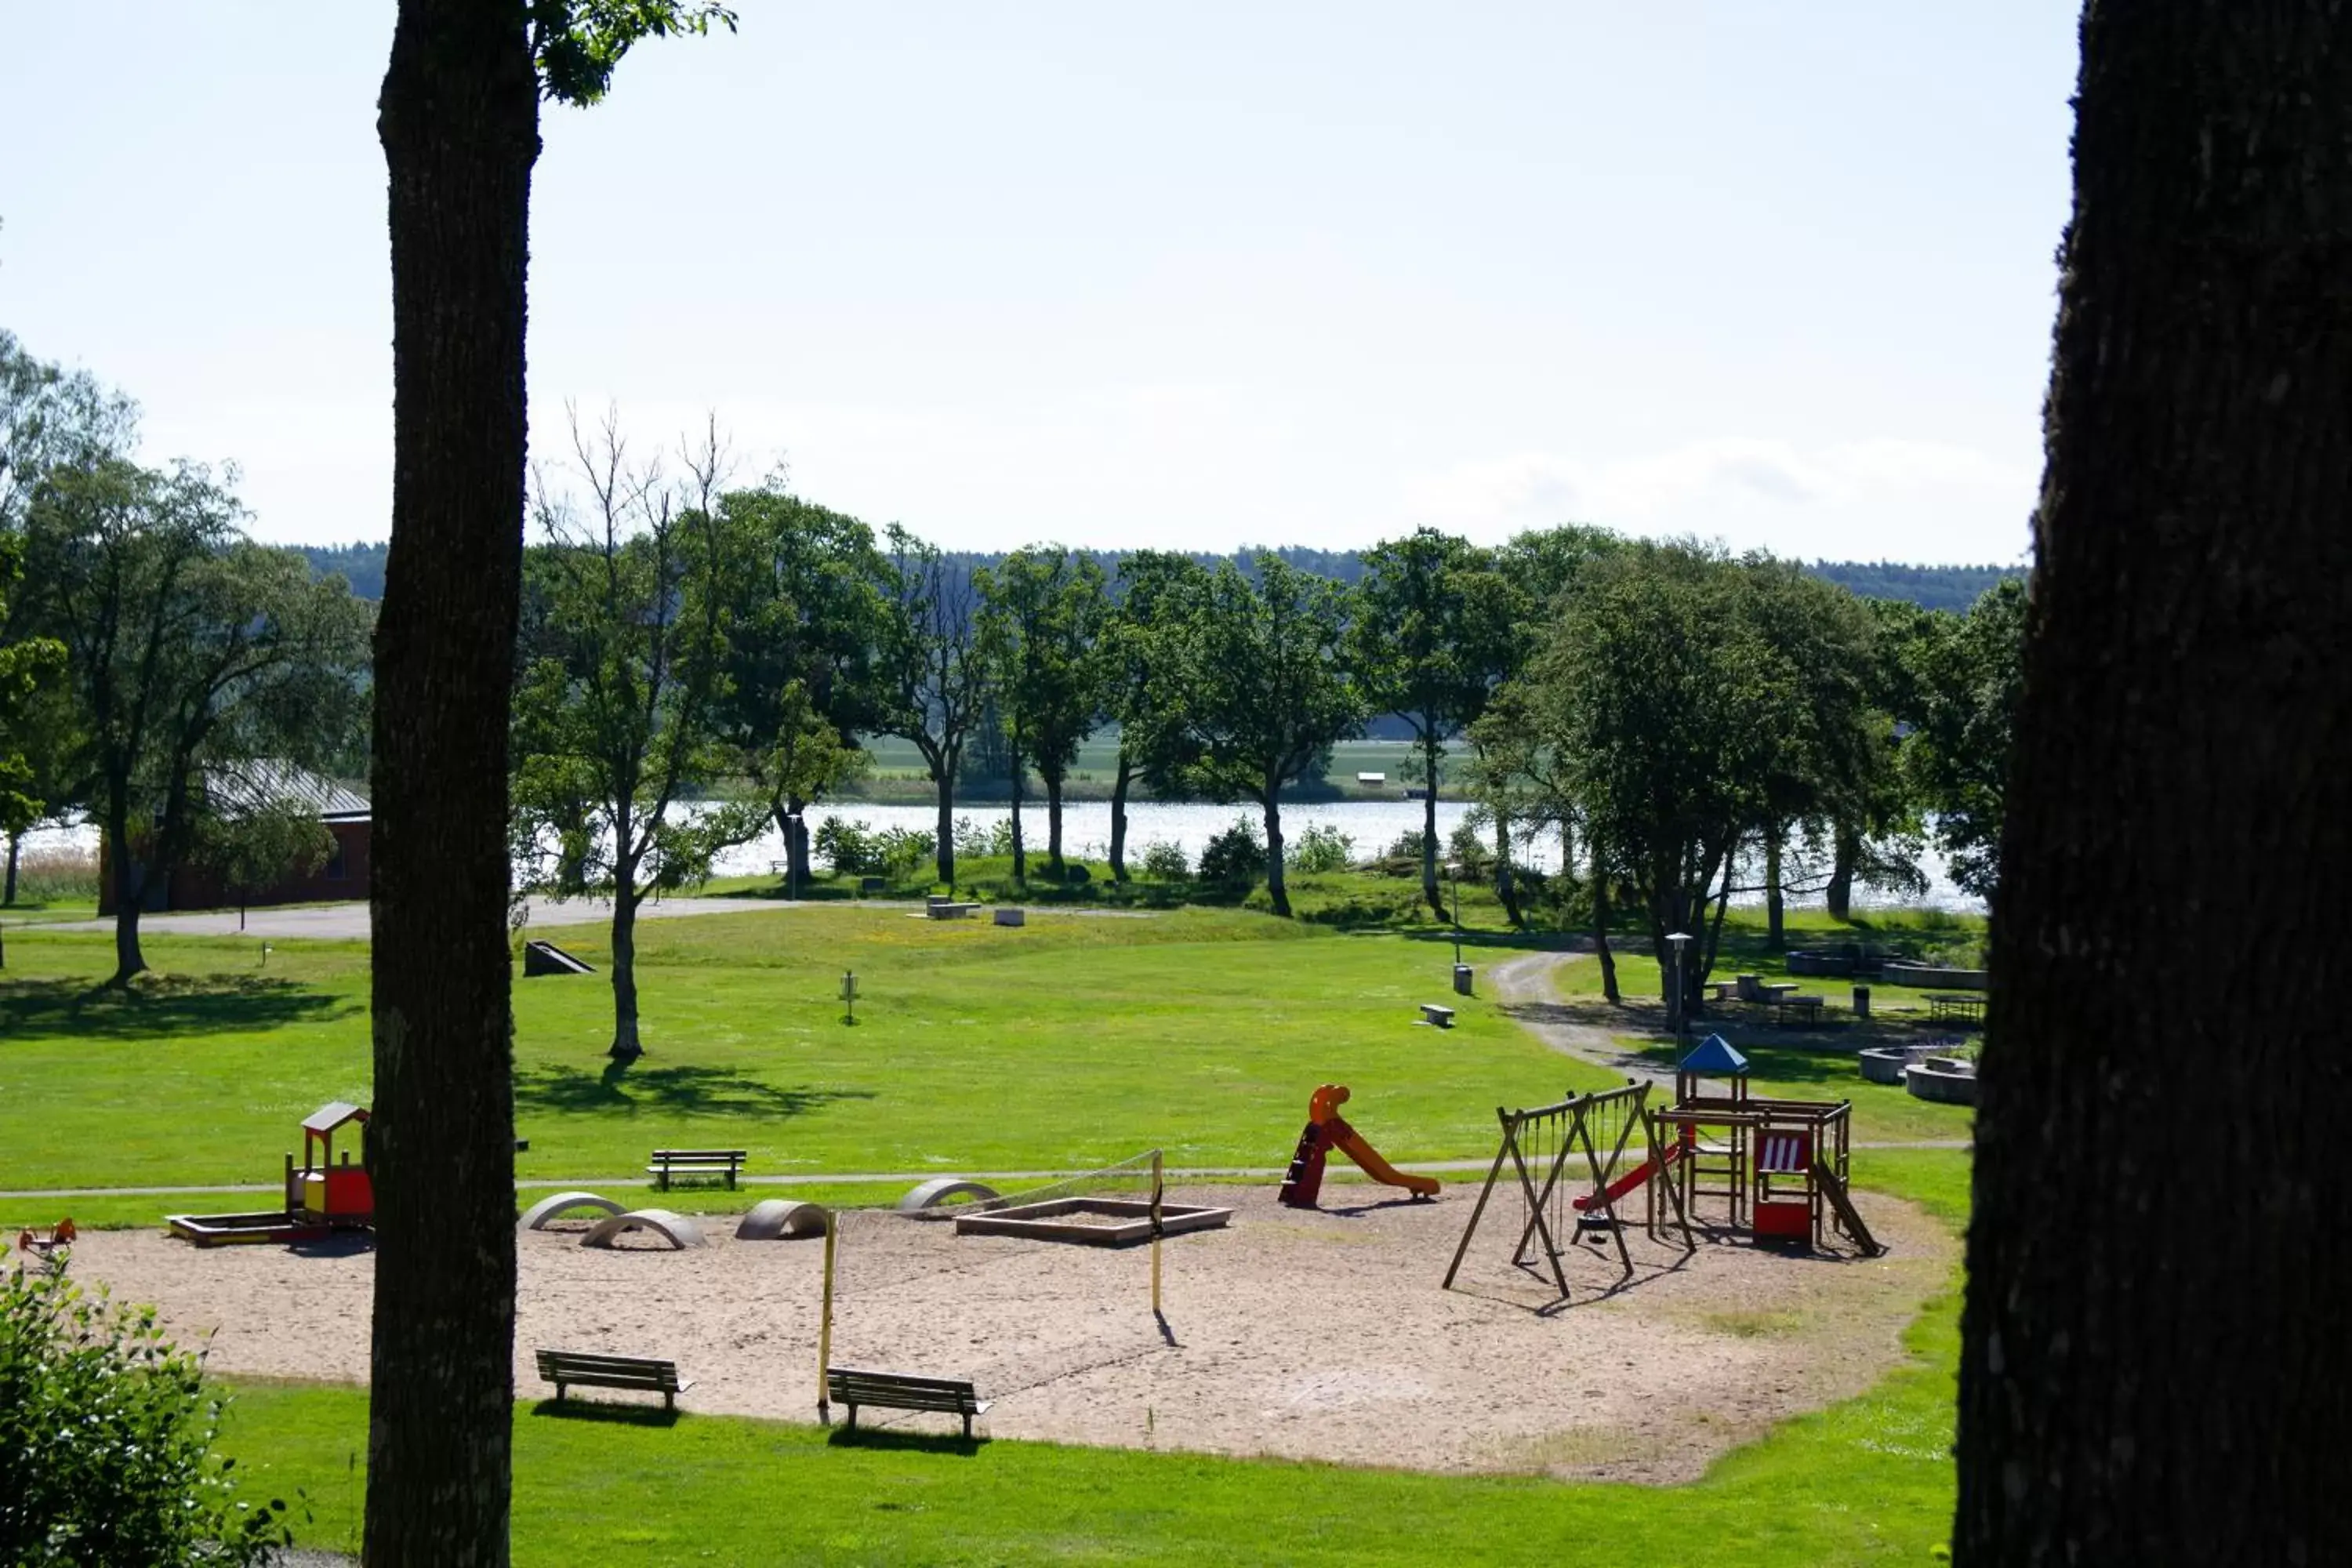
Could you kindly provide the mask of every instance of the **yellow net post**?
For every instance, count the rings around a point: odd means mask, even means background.
[[[1151,1152],[1152,1180],[1150,1208],[1151,1279],[1152,1309],[1156,1317],[1161,1315],[1161,1248],[1163,1176],[1163,1155],[1156,1149]]]
[[[833,1310],[837,1218],[828,1208],[825,1217],[822,1302],[818,1344],[818,1407],[821,1423],[829,1423],[829,1393],[826,1375],[829,1361]]]

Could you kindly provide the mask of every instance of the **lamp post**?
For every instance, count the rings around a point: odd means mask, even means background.
[[[1686,1041],[1687,989],[1685,959],[1685,947],[1692,939],[1687,932],[1675,931],[1667,934],[1666,940],[1673,947],[1674,954],[1671,1009],[1675,1031],[1677,1061],[1682,1057]]]

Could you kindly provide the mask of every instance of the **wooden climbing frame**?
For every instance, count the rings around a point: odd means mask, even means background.
[[[1511,1165],[1522,1196],[1525,1219],[1512,1257],[1514,1267],[1528,1267],[1538,1246],[1563,1301],[1571,1296],[1563,1264],[1562,1231],[1571,1243],[1580,1227],[1603,1232],[1613,1244],[1625,1279],[1634,1272],[1616,1205],[1637,1185],[1646,1188],[1649,1201],[1643,1226],[1654,1237],[1658,1234],[1658,1194],[1663,1190],[1683,1226],[1685,1249],[1693,1247],[1680,1194],[1672,1180],[1660,1180],[1668,1158],[1647,1105],[1649,1083],[1631,1082],[1621,1088],[1530,1109],[1496,1108],[1501,1143],[1443,1283],[1451,1289],[1507,1161]],[[1571,1153],[1580,1152],[1590,1185],[1563,1180]],[[1633,1148],[1639,1163],[1628,1164],[1629,1146]]]

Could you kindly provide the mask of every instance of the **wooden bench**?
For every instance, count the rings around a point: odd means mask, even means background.
[[[656,1177],[658,1190],[667,1190],[675,1174],[723,1174],[728,1188],[733,1189],[748,1152],[743,1150],[705,1150],[656,1149],[646,1172]]]
[[[1423,1022],[1440,1028],[1451,1028],[1454,1016],[1454,1009],[1437,1004],[1421,1004],[1420,1007]]]
[[[972,1382],[843,1367],[827,1367],[825,1376],[829,1401],[847,1406],[847,1428],[856,1429],[857,1410],[861,1405],[919,1411],[932,1411],[961,1415],[965,1438],[972,1436],[971,1420],[990,1408],[992,1402],[977,1399]]]
[[[568,1385],[576,1384],[659,1392],[664,1395],[666,1408],[675,1411],[677,1395],[694,1386],[692,1380],[680,1382],[675,1362],[667,1360],[541,1349],[535,1352],[540,1377],[555,1384],[557,1403],[563,1402]]]
[[[1776,1021],[1784,1026],[1799,1016],[1807,1026],[1817,1025],[1821,1020],[1826,999],[1820,995],[1796,994],[1792,992],[1776,996],[1773,1001]]]

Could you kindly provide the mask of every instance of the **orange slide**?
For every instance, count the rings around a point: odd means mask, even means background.
[[[1346,1086],[1326,1084],[1318,1089],[1310,1100],[1309,1118],[1279,1194],[1281,1203],[1293,1207],[1314,1207],[1318,1199],[1328,1147],[1338,1147],[1376,1182],[1407,1189],[1418,1198],[1434,1197],[1441,1188],[1437,1180],[1396,1170],[1338,1113],[1337,1108],[1350,1097]]]

